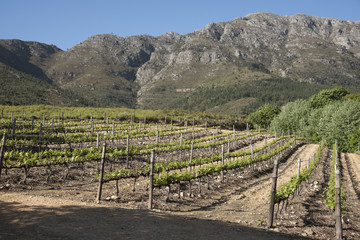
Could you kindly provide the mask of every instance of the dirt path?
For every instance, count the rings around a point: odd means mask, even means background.
[[[354,239],[360,239],[360,174],[360,155],[352,154],[342,154],[341,158],[342,170],[342,183],[344,191],[346,195],[346,203],[345,201],[346,210],[342,214],[344,222],[343,227],[345,234],[350,235]],[[352,233],[346,233],[350,231]]]
[[[257,178],[250,179],[240,185],[228,190],[227,192],[221,191],[221,198],[209,207],[202,207],[198,209],[193,209],[187,212],[181,212],[180,215],[189,215],[196,216],[197,218],[218,220],[249,225],[255,227],[263,226],[266,222],[269,207],[268,202],[268,197],[271,187],[271,173],[269,173]],[[279,169],[279,175],[278,186],[288,181],[292,175],[296,175],[297,171],[297,158],[306,159],[312,156],[317,149],[318,145],[304,145],[283,164],[280,164]],[[302,164],[302,168],[307,166]]]

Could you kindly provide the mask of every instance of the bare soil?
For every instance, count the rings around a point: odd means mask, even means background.
[[[95,203],[97,184],[91,172],[97,166],[83,166],[85,170],[79,168],[78,173],[74,166],[66,180],[61,180],[62,174],[52,176],[49,182],[36,183],[31,180],[40,176],[47,177],[45,169],[32,169],[26,184],[19,183],[20,170],[9,171],[8,177],[3,176],[0,186],[0,239],[335,239],[334,214],[325,207],[321,196],[329,178],[331,159],[331,151],[324,151],[319,163],[308,182],[301,185],[300,193],[290,197],[285,207],[281,204],[275,208],[277,215],[275,221],[276,228],[268,229],[266,223],[269,206],[268,199],[271,183],[271,167],[265,163],[254,168],[248,168],[237,171],[230,171],[225,174],[225,180],[222,184],[219,175],[209,179],[210,189],[207,189],[206,179],[202,179],[200,193],[198,181],[192,181],[192,195],[186,182],[178,186],[172,186],[168,195],[169,188],[155,189],[154,210],[147,210],[146,179],[139,179],[135,184],[136,190],[132,193],[133,180],[129,179],[119,182],[120,194],[116,198],[114,182],[104,184],[103,199],[114,197],[112,201],[103,201],[99,204]],[[346,206],[347,210],[343,212],[344,239],[360,239],[360,176],[360,155],[344,154],[341,158],[343,179],[343,186],[347,196]],[[306,167],[306,161],[312,157],[318,146],[310,144],[300,147],[280,164],[278,186],[288,181],[297,171],[298,158],[302,159],[302,167]],[[52,170],[62,172],[61,168]],[[80,177],[83,171],[87,173]]]

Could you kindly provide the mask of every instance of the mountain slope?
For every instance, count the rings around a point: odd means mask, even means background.
[[[0,40],[0,60],[5,66],[24,73],[24,80],[28,75],[39,80],[38,85],[49,84],[49,88],[61,89],[65,92],[71,92],[72,98],[79,104],[83,103],[95,106],[109,106],[136,107],[153,109],[162,108],[184,108],[192,110],[203,110],[232,113],[247,113],[267,101],[278,104],[283,104],[295,98],[304,98],[322,89],[340,85],[353,91],[358,91],[360,84],[360,22],[310,16],[301,14],[290,16],[283,16],[267,13],[255,13],[244,17],[240,17],[228,22],[210,23],[202,29],[183,35],[172,32],[156,37],[144,35],[127,37],[120,37],[108,34],[99,34],[89,38],[65,52],[51,45],[15,40]]]
[[[153,104],[158,106],[158,98],[167,92],[168,98],[162,98],[162,102],[174,104],[174,98],[178,102],[189,97],[190,93],[185,94],[184,92],[200,91],[205,90],[211,85],[218,86],[234,87],[238,84],[246,84],[246,81],[254,81],[277,76],[289,78],[301,82],[307,82],[315,84],[340,85],[351,88],[360,86],[360,23],[301,15],[297,15],[289,17],[263,13],[259,13],[236,19],[230,22],[209,24],[204,28],[184,36],[165,35],[160,37],[174,42],[167,52],[152,58],[138,70],[137,80],[141,86],[138,100],[140,105],[151,108]],[[164,63],[158,72],[150,71],[157,58],[162,58]],[[196,107],[196,102],[191,104]],[[157,54],[156,50],[153,54]]]
[[[78,97],[70,91],[65,91],[41,79],[34,76],[5,65],[0,62],[0,105],[18,105],[41,104],[75,106],[85,106],[89,104],[83,99]]]

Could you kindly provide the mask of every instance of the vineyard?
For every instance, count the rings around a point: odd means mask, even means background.
[[[235,119],[217,119],[206,116],[168,116],[160,114],[156,116],[138,116],[130,112],[117,114],[102,112],[70,113],[58,112],[48,117],[44,112],[27,114],[22,112],[2,112],[0,120],[1,145],[0,180],[0,203],[8,203],[14,201],[32,206],[43,198],[49,199],[50,205],[57,201],[60,207],[83,203],[93,207],[131,209],[139,211],[150,209],[154,213],[201,220],[214,220],[231,224],[231,228],[245,226],[250,228],[246,234],[253,234],[254,239],[335,239],[336,195],[337,188],[335,181],[337,171],[341,173],[341,208],[342,234],[348,239],[360,239],[360,180],[358,174],[360,167],[360,155],[339,152],[336,145],[328,147],[324,138],[319,144],[309,144],[300,132],[295,131],[255,127]],[[10,230],[16,227],[4,215],[0,220],[8,223],[8,232],[0,233],[0,237],[11,237]],[[0,210],[10,216],[16,213],[3,206]],[[42,238],[36,232],[31,237]],[[63,238],[70,238],[66,233],[61,233]],[[275,189],[271,188],[275,177]],[[87,235],[79,235],[82,239]]]

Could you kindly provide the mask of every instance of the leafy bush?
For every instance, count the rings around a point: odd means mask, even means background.
[[[328,145],[331,145],[335,143],[335,140],[338,140],[338,145],[340,150],[344,152],[352,151],[349,145],[350,136],[354,134],[360,127],[360,102],[355,101],[351,100],[346,101],[334,103],[323,108],[319,121],[318,128],[318,135],[326,138]]]
[[[336,88],[323,90],[317,94],[312,96],[309,100],[312,108],[319,108],[323,107],[328,104],[337,100],[339,100],[341,99],[349,93],[347,90],[342,87],[338,87]]]
[[[350,99],[358,101],[360,101],[360,93],[355,93],[357,94],[350,94],[345,96],[344,99]]]
[[[295,102],[291,102],[281,108],[281,113],[275,117],[271,123],[271,128],[274,128],[278,130],[282,129],[283,130],[303,130],[308,124],[308,116],[311,110],[310,104],[308,101],[304,100],[296,100]]]
[[[360,140],[360,127],[358,130],[353,132],[349,137],[348,144],[349,150],[352,152],[358,150],[359,152]]]
[[[271,104],[266,104],[261,107],[257,109],[257,111],[249,115],[248,119],[253,123],[254,123],[261,126],[269,126],[271,122],[274,118],[276,116],[280,113],[281,109],[277,105]]]

